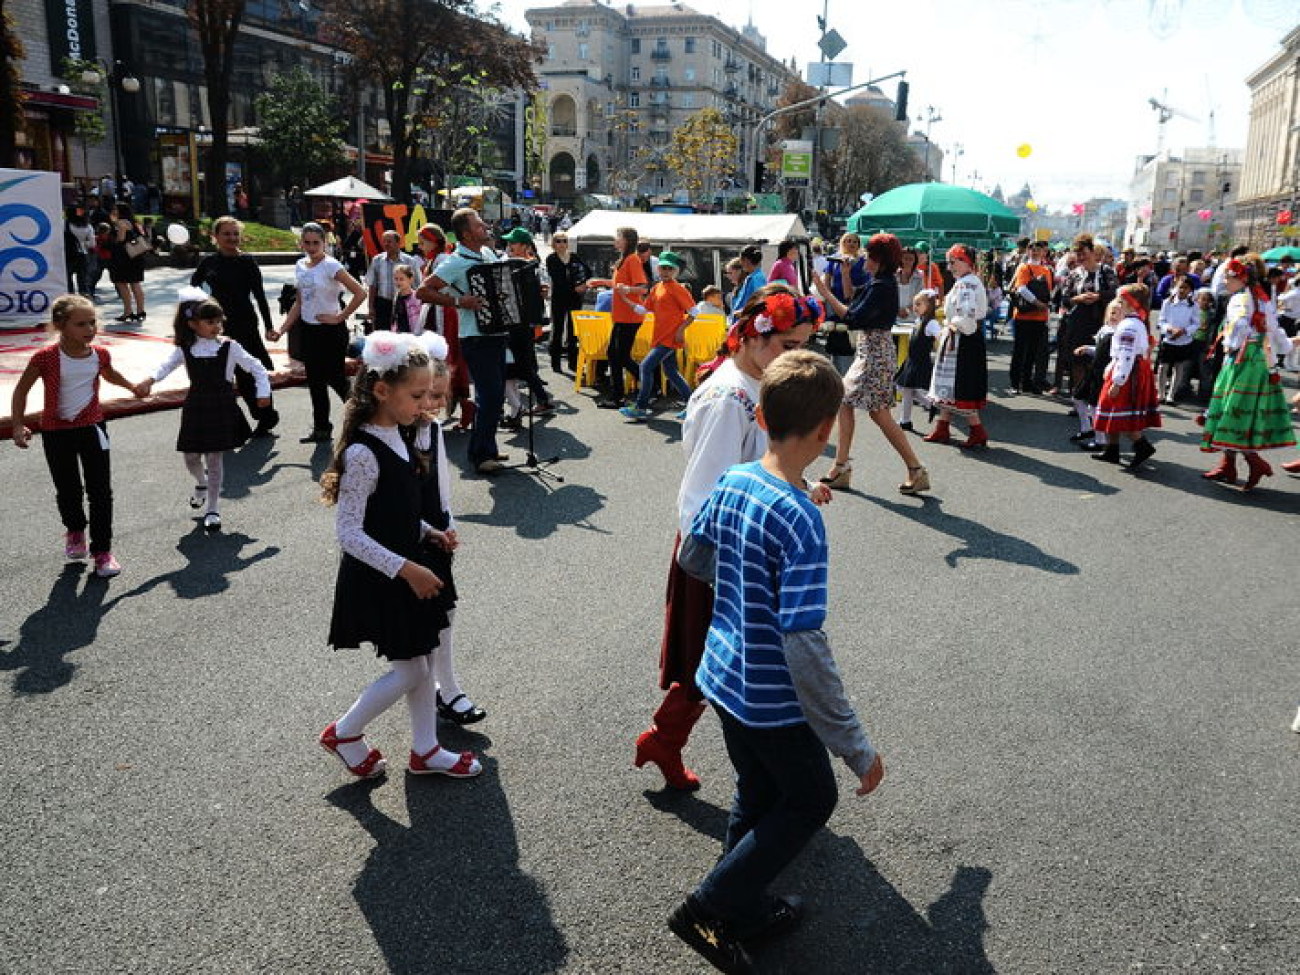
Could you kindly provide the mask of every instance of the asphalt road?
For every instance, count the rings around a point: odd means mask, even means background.
[[[443,741],[482,751],[486,773],[469,783],[391,775],[376,784],[352,784],[314,738],[381,669],[375,659],[324,648],[336,561],[331,511],[317,503],[314,483],[328,452],[295,442],[308,420],[305,390],[282,393],[283,438],[252,443],[228,461],[224,532],[205,538],[186,507],[187,477],[173,448],[178,413],[157,413],[113,422],[119,578],[105,583],[63,566],[51,485],[39,450],[0,449],[6,529],[0,580],[1,756],[0,971],[11,973],[693,973],[704,966],[664,928],[664,918],[716,858],[731,789],[716,719],[706,715],[688,752],[705,785],[692,797],[661,793],[656,773],[631,768],[631,744],[657,699],[654,672],[681,454],[673,421],[632,428],[565,387],[561,415],[539,429],[542,453],[561,455],[562,486],[519,475],[457,481],[460,674],[490,718]],[[922,444],[936,487],[924,500],[898,495],[901,467],[868,423],[860,424],[854,488],[826,509],[833,554],[831,637],[856,703],[886,760],[887,778],[875,796],[858,800],[841,765],[842,800],[829,826],[780,883],[810,899],[806,925],[761,955],[765,973],[1278,973],[1300,972],[1300,891],[1296,872],[1300,737],[1287,730],[1300,692],[1295,575],[1300,483],[1279,473],[1253,498],[1202,481],[1190,411],[1173,410],[1149,473],[1139,478],[1091,461],[1064,441],[1072,426],[1054,401],[998,398],[987,413],[994,449],[976,456]],[[371,738],[400,769],[409,740],[401,706],[372,726]],[[994,358],[996,377],[1005,374],[1005,341]]]

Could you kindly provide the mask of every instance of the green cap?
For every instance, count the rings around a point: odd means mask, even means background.
[[[533,244],[534,240],[531,234],[527,230],[522,227],[516,227],[501,238],[505,243],[516,243]]]
[[[923,240],[916,243],[913,247],[913,249],[920,253],[930,253],[930,244],[926,241]]]
[[[673,251],[663,251],[658,256],[658,261],[661,266],[666,266],[680,270],[683,265],[681,257]]]

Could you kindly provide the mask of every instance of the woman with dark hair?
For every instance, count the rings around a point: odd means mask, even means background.
[[[796,262],[798,250],[798,244],[793,239],[786,239],[777,244],[777,258],[773,263],[767,275],[768,283],[785,282],[795,294],[802,294],[802,288]]]
[[[616,229],[614,243],[618,256],[611,279],[594,279],[587,282],[588,286],[609,286],[613,293],[613,328],[607,352],[610,388],[609,395],[596,401],[599,408],[618,409],[624,405],[624,369],[635,378],[639,377],[639,367],[631,354],[636,335],[645,316],[641,302],[648,290],[645,268],[637,253],[639,240],[637,231],[630,227]]]
[[[914,298],[925,288],[925,279],[919,268],[919,254],[913,247],[903,248],[901,263],[896,275],[898,283],[899,297],[899,317],[907,317],[910,312]],[[936,292],[936,302],[939,297]]]
[[[768,283],[766,277],[761,267],[762,251],[758,245],[752,244],[742,249],[739,258],[744,277],[733,298],[733,322],[739,310],[744,308],[749,299]]]
[[[109,264],[109,275],[123,303],[123,313],[115,319],[120,322],[139,322],[146,318],[142,283],[145,271],[143,251],[137,256],[132,256],[128,249],[129,244],[133,249],[143,236],[143,232],[128,203],[116,203],[112,210],[111,258]]]
[[[896,275],[902,261],[902,248],[893,234],[876,234],[867,242],[865,264],[871,278],[865,288],[859,289],[847,305],[836,296],[828,275],[816,277],[815,282],[830,310],[845,320],[850,330],[858,332],[855,360],[845,377],[845,399],[838,416],[839,430],[834,464],[822,482],[833,488],[849,488],[851,481],[851,450],[855,429],[855,409],[865,410],[906,465],[906,478],[899,488],[901,494],[916,495],[930,489],[930,478],[892,414],[895,397],[895,350],[892,338],[892,328],[898,316],[899,290]]]

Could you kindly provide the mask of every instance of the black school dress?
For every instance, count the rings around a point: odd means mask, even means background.
[[[236,449],[247,441],[252,432],[247,420],[238,405],[234,386],[226,377],[231,344],[226,340],[215,357],[196,358],[189,347],[184,350],[184,360],[190,384],[182,409],[181,423],[176,450],[189,453],[208,453]]]
[[[430,443],[428,451],[420,451],[415,445],[415,428],[403,429],[403,438],[412,454],[417,460],[421,491],[421,516],[423,521],[439,531],[446,531],[450,524],[450,516],[443,508],[438,473],[437,430],[430,429]],[[422,553],[421,560],[444,582],[444,587],[436,598],[448,613],[456,607],[457,597],[452,570],[454,554],[426,540],[421,543]]]
[[[928,390],[931,382],[933,368],[932,353],[934,343],[933,338],[925,334],[926,322],[918,322],[913,328],[909,341],[908,354],[895,379],[896,387]]]
[[[1105,378],[1105,372],[1111,361],[1111,350],[1113,330],[1106,330],[1095,339],[1094,353],[1081,379],[1072,392],[1073,397],[1088,403],[1097,407]]]
[[[328,642],[332,648],[358,648],[363,644],[372,644],[377,655],[390,660],[412,659],[427,654],[437,645],[439,633],[448,626],[448,614],[441,598],[419,599],[407,583],[398,577],[391,578],[344,552],[338,570]],[[422,480],[416,460],[403,459],[381,440],[363,430],[357,432],[355,441],[370,449],[379,463],[379,480],[367,504],[363,522],[365,533],[389,550],[438,574],[421,541]]]

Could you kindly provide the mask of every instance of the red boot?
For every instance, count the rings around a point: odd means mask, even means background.
[[[637,737],[634,765],[641,769],[648,761],[656,764],[670,787],[686,791],[696,790],[701,786],[698,777],[684,766],[681,754],[691,731],[705,709],[705,704],[697,699],[679,683],[673,683],[654,715],[654,725]]]
[[[1300,459],[1289,462],[1283,463],[1280,465],[1284,471],[1290,474],[1300,474]]]
[[[962,449],[972,449],[986,447],[988,443],[988,436],[985,426],[981,424],[973,424],[970,429],[969,438],[959,445]]]
[[[1244,455],[1249,472],[1249,476],[1242,488],[1243,492],[1248,492],[1254,489],[1263,476],[1272,476],[1273,472],[1271,467],[1258,453],[1247,451]]]
[[[922,439],[926,442],[947,444],[951,442],[950,435],[950,422],[945,420],[941,420],[936,423],[931,431]]]
[[[1236,457],[1236,451],[1225,451],[1221,456],[1216,466],[1210,470],[1205,472],[1201,475],[1203,478],[1227,484],[1237,484]]]

